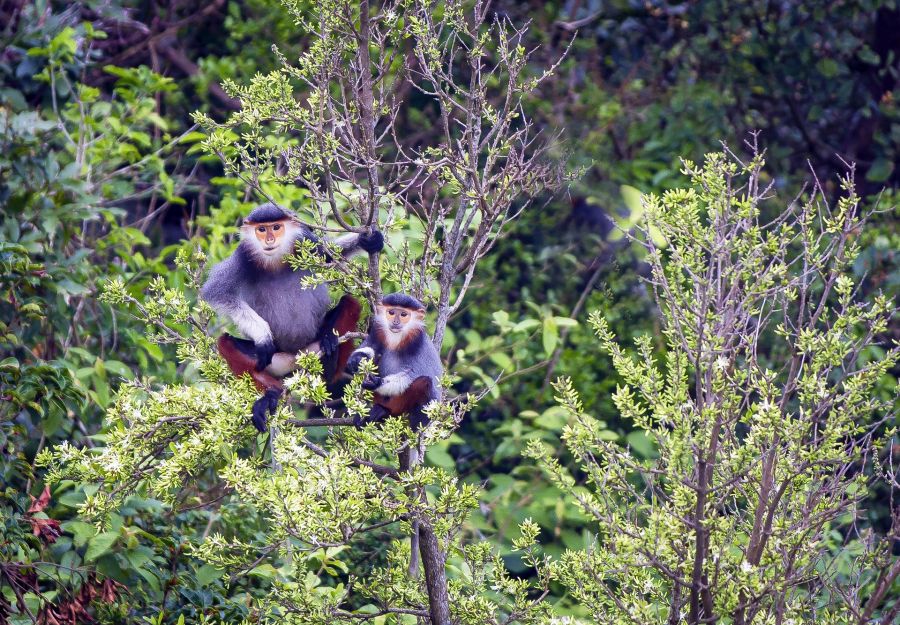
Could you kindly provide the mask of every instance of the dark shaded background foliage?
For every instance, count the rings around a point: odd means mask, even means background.
[[[0,327],[0,589],[0,619],[15,606],[48,622],[76,622],[89,616],[116,623],[147,615],[161,622],[207,617],[238,618],[236,597],[266,591],[265,571],[222,585],[217,572],[191,558],[183,544],[214,529],[250,539],[260,528],[254,515],[203,479],[185,484],[181,510],[167,511],[151,500],[135,500],[98,536],[73,514],[85,491],[72,483],[58,488],[44,507],[32,504],[44,487],[30,465],[39,448],[65,441],[88,446],[102,429],[102,411],[118,381],[139,375],[166,382],[190,375],[144,335],[142,324],[97,302],[98,286],[111,275],[122,275],[135,295],[143,292],[151,275],[165,271],[174,285],[183,279],[170,262],[179,245],[227,248],[240,215],[253,201],[234,180],[225,179],[217,162],[194,152],[189,113],[199,109],[218,117],[239,105],[218,86],[226,78],[241,82],[274,66],[273,42],[290,58],[308,43],[278,6],[262,0],[195,2],[171,0],[60,3],[7,0],[0,4]],[[630,215],[620,185],[656,192],[681,183],[678,156],[697,158],[723,140],[738,149],[749,131],[760,130],[779,194],[787,199],[813,174],[833,190],[836,171],[855,161],[862,193],[893,207],[900,182],[900,9],[894,1],[777,2],[773,0],[668,2],[639,0],[532,2],[496,1],[492,8],[519,23],[531,19],[537,62],[555,58],[573,42],[557,76],[529,106],[549,132],[561,131],[558,150],[586,172],[568,191],[527,214],[484,263],[466,309],[452,322],[449,359],[464,365],[460,389],[500,376],[497,390],[467,419],[449,447],[430,451],[429,462],[457,466],[464,478],[484,484],[483,515],[470,530],[506,549],[518,522],[529,516],[541,525],[549,553],[585,544],[584,518],[519,458],[523,445],[535,437],[557,442],[565,417],[553,405],[548,379],[569,374],[591,411],[606,422],[612,436],[650,456],[653,448],[617,416],[609,397],[617,382],[605,357],[582,346],[594,343],[583,323],[573,327],[559,318],[584,319],[587,311],[601,310],[623,340],[656,328],[650,300],[641,280],[641,255],[611,234],[611,224]],[[898,284],[896,211],[887,211],[863,236],[865,249],[855,269],[869,292],[880,289],[896,297]],[[431,132],[428,113],[413,100],[400,121],[411,143]],[[46,518],[62,522],[58,539],[36,530]],[[886,512],[877,502],[870,509],[876,523]],[[361,560],[371,565],[378,553],[375,545]],[[511,556],[507,565],[518,573],[522,564]]]

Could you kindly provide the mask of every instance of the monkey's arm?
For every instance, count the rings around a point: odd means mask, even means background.
[[[376,360],[380,357],[380,345],[372,338],[371,332],[353,352],[347,362],[346,369],[346,373],[355,374],[361,364],[365,359]]]
[[[384,241],[382,233],[378,230],[373,230],[372,234],[349,234],[338,237],[330,242],[340,248],[342,258],[349,258],[363,251],[369,254],[380,252],[384,246]]]
[[[269,324],[240,297],[240,279],[238,270],[231,257],[214,267],[199,294],[218,312],[228,317],[246,337],[253,341],[257,357],[257,370],[261,371],[270,364],[272,357],[276,350]]]

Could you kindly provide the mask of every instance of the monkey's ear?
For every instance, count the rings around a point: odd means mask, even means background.
[[[424,321],[425,315],[425,309],[421,308],[413,311],[414,316],[416,320],[420,321]]]
[[[384,315],[387,307],[382,304],[376,304],[375,311],[376,315],[380,317]]]

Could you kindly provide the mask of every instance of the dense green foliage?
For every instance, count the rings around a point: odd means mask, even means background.
[[[307,191],[285,179],[281,150],[298,147],[317,49],[313,3],[129,1],[65,3],[42,1],[0,5],[0,509],[0,622],[250,622],[291,612],[298,623],[324,622],[400,604],[411,612],[373,615],[375,623],[415,622],[425,601],[421,581],[407,578],[410,481],[430,493],[426,505],[449,554],[450,593],[458,622],[685,622],[713,614],[723,622],[892,622],[900,614],[894,423],[896,376],[897,216],[900,146],[900,8],[889,0],[830,3],[494,2],[491,15],[531,24],[522,47],[540,46],[524,68],[534,78],[572,46],[553,75],[526,99],[523,110],[550,139],[550,152],[580,174],[564,193],[538,197],[479,263],[464,303],[450,318],[442,345],[455,395],[485,393],[457,426],[450,406],[438,417],[423,467],[407,482],[383,480],[353,462],[393,463],[406,430],[400,421],[361,432],[290,425],[307,414],[303,402],[323,402],[311,360],[293,386],[295,405],[276,419],[286,435],[271,446],[248,425],[252,386],[232,378],[211,347],[222,326],[195,295],[206,265],[231,253],[240,218],[266,191],[316,223],[323,213]],[[701,314],[691,279],[711,266],[718,218],[738,226],[726,241],[735,284],[756,283],[743,300],[750,311],[790,310],[801,253],[797,230],[750,227],[784,215],[805,182],[819,180],[799,203],[828,202],[835,214],[819,224],[818,254],[833,254],[826,241],[844,238],[853,246],[833,277],[808,289],[830,289],[819,324],[778,329],[781,311],[747,344],[704,348],[672,332],[680,319],[721,319],[726,310],[711,303]],[[697,533],[697,472],[719,410],[699,406],[692,381],[703,376],[731,417],[702,515],[714,582],[691,603]],[[403,146],[435,145],[434,162],[455,156],[438,131],[438,108],[422,92],[400,87],[395,122]],[[396,205],[386,226],[392,251],[381,262],[385,288],[396,288],[408,249],[420,251],[427,233]],[[722,157],[685,170],[678,157],[700,159],[723,140],[736,149],[758,128],[768,164],[736,174]],[[735,194],[746,174],[772,190],[776,199],[756,202]],[[790,423],[816,411],[833,416],[820,438]],[[293,123],[279,126],[273,78],[303,55],[299,66],[277,78]],[[342,289],[363,290],[368,268],[358,260],[354,275],[335,275]],[[762,460],[784,491],[768,509],[758,491],[767,483]],[[758,509],[771,510],[771,538],[753,545]],[[415,54],[399,29],[380,54]],[[785,366],[797,352],[809,355],[792,389]],[[815,514],[809,534],[797,534],[796,517]],[[266,167],[246,167],[248,154],[271,157]],[[678,289],[653,295],[661,274]],[[351,384],[346,404],[359,408],[362,394]],[[296,442],[304,440],[329,453],[328,461]],[[857,162],[855,185],[844,183],[848,165]],[[394,520],[373,534],[355,530]],[[335,518],[328,534],[315,522]],[[646,250],[654,235],[666,248]],[[864,227],[855,220],[875,207]]]

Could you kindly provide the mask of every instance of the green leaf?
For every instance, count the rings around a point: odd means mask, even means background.
[[[427,449],[426,454],[426,460],[431,465],[446,469],[454,469],[456,466],[456,460],[450,455],[446,449],[434,446]]]
[[[547,357],[551,357],[558,343],[558,330],[555,318],[551,317],[546,317],[543,322],[543,330],[542,341],[544,350]]]
[[[77,548],[87,544],[88,540],[95,535],[96,529],[93,525],[82,521],[74,520],[64,522],[61,526],[61,529],[72,534],[74,538],[73,543]]]
[[[151,588],[157,592],[161,591],[161,586],[159,578],[153,572],[148,569],[144,568],[138,568],[137,571],[139,575],[147,581]]]
[[[613,211],[613,216],[617,223],[618,228],[609,233],[608,238],[613,241],[621,239],[624,231],[628,231],[640,220],[644,213],[644,208],[641,199],[642,195],[641,191],[636,188],[629,185],[621,185],[619,189],[624,203],[628,211],[627,217],[620,217]]]
[[[561,406],[552,406],[546,410],[538,417],[534,421],[535,425],[544,429],[552,431],[561,431],[568,420],[568,413],[566,409]]]
[[[511,372],[515,369],[514,363],[508,355],[502,352],[492,352],[489,356],[490,360],[504,371]]]
[[[191,143],[195,143],[206,139],[206,135],[201,132],[194,131],[186,134],[180,139],[180,143],[187,144]]]
[[[57,498],[57,503],[73,508],[80,506],[85,500],[85,493],[80,489],[66,492]],[[92,535],[95,530],[93,526],[89,526],[92,528]]]
[[[196,577],[198,585],[204,587],[223,576],[223,571],[209,564],[205,564],[197,570]]]
[[[819,72],[826,78],[832,78],[838,75],[840,71],[840,66],[835,60],[828,58],[823,58],[818,62],[816,66]]]
[[[83,285],[76,283],[69,279],[64,279],[57,284],[58,288],[62,291],[74,295],[81,295],[89,292],[89,289]]]
[[[626,442],[636,453],[646,459],[650,459],[657,456],[655,446],[645,432],[641,431],[633,431],[626,436]]]
[[[114,360],[109,360],[104,362],[106,370],[114,375],[120,376],[126,379],[131,379],[134,377],[131,369],[126,365],[120,361]]]
[[[641,200],[642,194],[640,190],[630,185],[620,185],[620,193],[625,204],[629,211],[629,216],[627,222],[631,224],[635,223],[640,219],[644,212],[644,207]]]
[[[269,563],[265,563],[258,566],[251,570],[248,574],[265,579],[272,579],[276,577],[277,573],[276,569]]]
[[[91,562],[109,552],[112,547],[119,537],[119,533],[109,532],[99,534],[92,539],[90,541],[84,558],[85,562]]]
[[[601,440],[608,441],[614,441],[619,440],[620,436],[617,432],[610,430],[602,430],[597,433],[597,437]]]
[[[866,173],[866,179],[871,182],[884,182],[890,177],[894,170],[895,166],[893,161],[883,158],[877,158]]]
[[[517,323],[513,326],[512,331],[517,332],[523,332],[539,326],[540,326],[540,322],[538,320],[529,318],[524,320]]]

